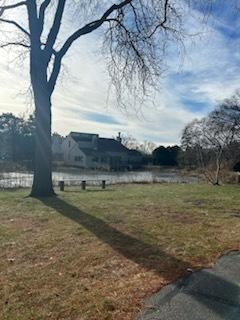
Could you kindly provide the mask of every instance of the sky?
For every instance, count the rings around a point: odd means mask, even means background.
[[[225,2],[220,0],[214,2],[213,8],[206,24],[200,8],[196,7],[192,10],[186,22],[186,27],[192,36],[187,38],[185,42],[185,52],[179,56],[174,46],[167,57],[168,67],[159,82],[159,90],[150,101],[140,108],[123,110],[118,107],[111,92],[105,62],[98,50],[99,44],[98,34],[94,34],[81,38],[73,47],[64,61],[63,72],[54,93],[52,106],[53,131],[65,136],[71,131],[97,133],[101,136],[106,137],[117,136],[118,132],[135,137],[139,141],[151,141],[159,145],[171,145],[180,143],[181,132],[186,124],[195,118],[203,117],[217,105],[221,100],[230,96],[234,91],[240,87],[240,11],[232,10],[232,0]],[[0,112],[11,112],[17,115],[25,115],[33,111],[29,90],[28,59],[21,64],[9,50],[0,50]]]

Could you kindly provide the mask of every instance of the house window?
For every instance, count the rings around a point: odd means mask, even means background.
[[[75,156],[74,160],[77,162],[82,162],[83,161],[83,157],[81,156]]]
[[[94,162],[98,162],[98,157],[93,157],[92,160]]]

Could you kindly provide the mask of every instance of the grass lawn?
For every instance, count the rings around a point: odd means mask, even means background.
[[[0,192],[0,320],[43,320],[47,319],[84,320],[101,320],[105,319],[124,320],[132,319],[142,306],[144,298],[185,273],[187,268],[198,268],[211,265],[220,255],[230,250],[240,249],[240,188],[236,186],[180,185],[169,184],[111,186],[105,190],[80,191],[69,189],[55,198],[38,200],[26,197],[29,191]]]

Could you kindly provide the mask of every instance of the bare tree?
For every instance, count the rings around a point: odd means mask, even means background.
[[[144,140],[146,141],[144,141],[138,145],[137,150],[143,153],[144,154],[148,154],[148,155],[152,154],[153,150],[157,148],[156,144],[150,141]]]
[[[122,134],[121,137],[121,143],[126,147],[129,149],[137,150],[137,149],[139,145],[139,143],[136,138],[135,139],[132,135],[126,134]]]
[[[76,40],[102,27],[103,42],[108,52],[108,65],[110,74],[118,93],[117,96],[119,101],[124,88],[128,88],[130,95],[138,94],[140,90],[146,95],[148,86],[155,86],[157,77],[161,74],[163,67],[163,61],[166,48],[169,42],[176,41],[181,43],[183,33],[182,16],[184,7],[180,7],[182,2],[174,0],[128,0],[104,1],[90,0],[86,1],[54,0],[25,0],[21,1],[11,0],[6,1],[0,0],[0,23],[16,30],[6,41],[1,43],[0,48],[16,47],[26,50],[30,58],[30,77],[34,97],[36,120],[36,145],[34,179],[31,194],[33,196],[50,196],[54,194],[52,183],[51,152],[51,99],[60,73],[63,60]],[[79,27],[62,42],[65,33],[61,34],[60,29],[66,30],[63,25],[64,17],[76,5],[79,14],[74,17],[78,19]],[[47,23],[47,14],[51,21]],[[89,17],[89,22],[84,18]]]
[[[209,117],[212,122],[217,123],[222,135],[224,134],[228,136],[228,145],[225,149],[225,157],[228,163],[229,167],[233,167],[233,166],[238,160],[239,162],[240,150],[239,146],[240,142],[240,92],[238,89],[231,97],[226,99],[218,105],[214,111],[210,113]]]
[[[224,160],[226,160],[229,154],[229,148],[235,140],[236,134],[240,134],[236,129],[235,121],[231,123],[228,121],[223,121],[224,117],[224,112],[219,113],[220,107],[215,110],[207,117],[200,120],[194,120],[189,124],[185,128],[182,135],[182,146],[185,151],[188,152],[194,151],[196,156],[196,160],[202,169],[204,174],[208,181],[215,185],[219,185],[219,178],[221,169],[222,169]]]
[[[140,142],[135,138],[131,135],[127,134],[123,134],[122,136],[121,134],[121,143],[129,149],[136,150],[144,154],[151,154],[156,147],[156,144],[150,141],[146,141]]]
[[[212,112],[211,112],[209,117],[211,118],[213,122],[218,123],[219,127],[224,131],[228,130],[231,131],[232,135],[232,140],[239,141],[240,141],[240,92],[238,89],[231,97],[226,99],[218,105],[216,109]]]
[[[220,170],[220,161],[222,152],[222,148],[215,147],[216,142],[214,133],[208,128],[208,120],[206,118],[199,120],[194,120],[190,123],[184,128],[181,141],[183,150],[187,153],[194,151],[195,155],[195,160],[202,170],[207,180],[213,184],[218,184],[218,177]],[[213,162],[217,165],[214,171],[211,166]],[[216,156],[214,159],[214,162],[212,158]]]

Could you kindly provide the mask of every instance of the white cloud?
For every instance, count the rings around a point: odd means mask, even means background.
[[[116,135],[118,131],[126,132],[140,140],[151,140],[159,144],[171,144],[178,143],[181,131],[186,123],[197,117],[201,117],[212,108],[215,102],[228,96],[237,88],[240,82],[239,69],[239,48],[235,41],[227,38],[213,27],[209,26],[205,28],[201,35],[186,43],[187,54],[183,66],[179,69],[179,60],[176,54],[171,53],[168,72],[161,81],[161,90],[156,96],[155,105],[150,104],[143,106],[138,116],[131,110],[125,113],[117,108],[113,96],[108,101],[108,88],[109,80],[106,70],[106,66],[101,56],[96,54],[97,49],[99,46],[97,36],[93,34],[85,38],[80,39],[74,46],[65,62],[68,71],[58,84],[53,99],[53,130],[65,135],[72,131],[93,132],[110,137]],[[18,114],[29,110],[24,97],[15,95],[28,88],[28,67],[24,66],[24,75],[22,69],[16,68],[14,64],[9,63],[9,59],[6,52],[1,52],[0,75],[1,89],[0,112],[13,112]],[[95,112],[110,115],[116,119],[121,124],[107,124],[86,120],[83,115],[87,112]],[[192,108],[185,104],[184,100],[199,102],[206,104],[206,108],[199,110]],[[191,19],[187,22],[191,33],[203,28]],[[198,21],[202,19],[197,16]],[[193,12],[196,18],[197,13]]]

